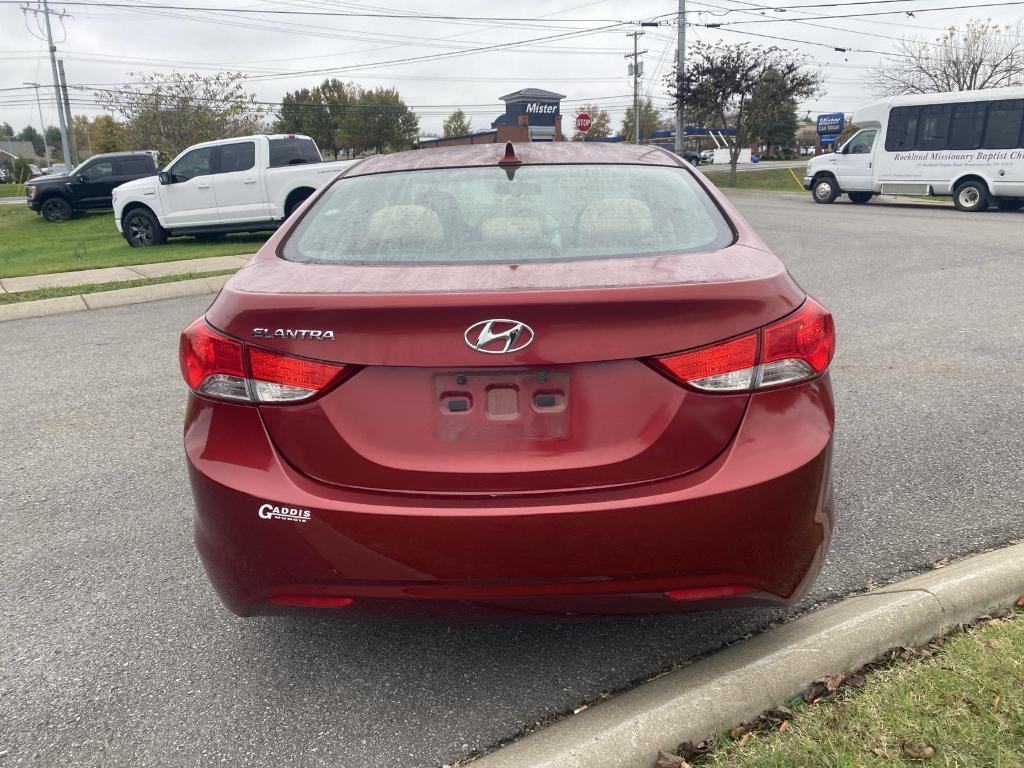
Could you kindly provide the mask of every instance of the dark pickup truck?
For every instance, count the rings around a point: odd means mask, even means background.
[[[26,185],[27,202],[31,209],[40,213],[45,221],[52,222],[67,221],[75,212],[82,211],[112,208],[112,192],[115,187],[132,180],[156,175],[158,169],[155,152],[142,151],[97,154],[92,156],[67,173],[42,176],[30,180]]]

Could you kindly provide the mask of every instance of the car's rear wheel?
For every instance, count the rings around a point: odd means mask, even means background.
[[[996,200],[998,208],[1001,210],[1010,211],[1020,210],[1024,205],[1024,199],[1020,198],[1007,198],[1003,197]]]
[[[840,192],[835,179],[829,176],[822,176],[815,179],[812,188],[812,197],[816,203],[827,204],[832,203],[838,196]]]
[[[847,194],[851,202],[858,204],[862,204],[866,203],[872,199],[874,193],[861,191],[862,192],[851,192]]]
[[[967,212],[973,212],[987,210],[989,203],[989,197],[987,188],[981,181],[970,180],[958,185],[954,192],[953,199],[955,207],[959,210]]]
[[[42,216],[44,220],[53,223],[63,222],[71,219],[73,214],[73,209],[70,203],[62,197],[52,197],[43,203],[40,210]]]
[[[166,242],[166,232],[161,226],[156,218],[150,211],[143,209],[136,209],[126,215],[122,224],[126,239],[131,247],[143,247],[162,244]]]

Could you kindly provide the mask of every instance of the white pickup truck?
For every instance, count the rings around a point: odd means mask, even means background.
[[[306,135],[278,135],[250,136],[196,144],[183,151],[158,175],[135,180],[116,187],[113,192],[113,205],[117,229],[133,247],[164,244],[168,236],[187,235],[212,238],[228,233],[272,230],[279,226],[299,204],[355,161],[324,162],[314,141]]]

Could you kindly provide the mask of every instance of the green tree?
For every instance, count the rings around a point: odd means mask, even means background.
[[[581,114],[587,114],[591,119],[591,128],[584,133],[574,129],[572,141],[585,141],[597,138],[604,138],[611,135],[611,119],[608,112],[596,104],[582,104],[575,110],[573,123],[575,127],[575,117]]]
[[[351,150],[353,143],[352,132],[357,110],[352,107],[358,100],[361,92],[357,85],[334,79],[327,79],[314,89],[302,89],[284,94],[274,125],[274,131],[300,133],[311,136],[321,149],[329,149],[336,158],[343,152]]]
[[[418,134],[418,118],[405,104],[395,89],[379,87],[372,90],[363,91],[356,105],[358,109],[358,119],[354,121],[353,140],[353,149],[357,152],[372,150],[378,153],[390,151],[398,151],[411,148]]]
[[[100,114],[93,119],[90,126],[90,150],[94,153],[100,153],[118,151],[127,151],[133,149],[152,149],[140,144],[133,144],[128,137],[124,126],[116,121],[110,114]],[[167,161],[172,158],[164,155],[163,160]]]
[[[791,147],[795,142],[799,122],[797,110],[798,105],[795,99],[779,99],[777,94],[785,88],[785,84],[779,82],[780,73],[773,69],[767,70],[757,84],[751,96],[748,111],[749,132],[754,141],[766,146],[768,154],[773,154],[773,148],[782,146]]]
[[[651,97],[640,101],[640,140],[649,139],[654,131],[663,129],[665,124],[658,111],[654,106]],[[626,137],[626,141],[633,142],[634,138],[634,111],[632,105],[626,110],[623,120],[620,133]]]
[[[136,148],[157,149],[163,158],[171,158],[190,145],[199,142],[254,133],[259,124],[263,109],[244,87],[244,74],[222,72],[212,75],[173,73],[169,75],[148,74],[136,75],[140,81],[114,90],[99,91],[96,95],[102,105],[123,118],[125,130],[130,141]]]
[[[50,148],[51,157],[55,162],[62,158],[63,147],[60,129],[55,126],[47,126],[45,132],[45,139],[46,143]]]
[[[458,109],[445,119],[442,126],[443,136],[447,138],[457,136],[465,135],[472,132],[472,126],[470,121],[462,109]]]
[[[0,124],[0,138],[8,140],[13,139],[15,133],[13,129],[9,123],[3,122],[5,123]]]
[[[31,142],[36,156],[43,157],[45,148],[43,136],[32,126],[27,126],[19,132],[15,138],[19,141],[24,141]]]
[[[807,67],[802,58],[778,48],[741,44],[729,45],[698,42],[692,49],[683,77],[675,71],[667,77],[668,92],[675,100],[682,99],[688,114],[701,117],[714,127],[733,127],[737,133],[730,148],[730,185],[736,186],[736,167],[741,149],[756,141],[765,130],[765,125],[777,117],[771,104],[791,105],[815,95],[821,82],[820,73]]]

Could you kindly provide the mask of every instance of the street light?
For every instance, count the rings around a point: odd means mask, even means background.
[[[22,82],[23,85],[34,87],[36,95],[37,105],[40,119],[42,142],[44,146],[44,160],[48,170],[50,164],[48,146],[46,140],[46,131],[39,95],[40,84],[33,82]]]

